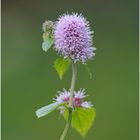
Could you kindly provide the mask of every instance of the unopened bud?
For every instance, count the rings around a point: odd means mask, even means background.
[[[53,22],[48,20],[49,21],[45,21],[42,26],[43,31],[45,32],[51,30],[53,30],[53,26],[54,26]]]

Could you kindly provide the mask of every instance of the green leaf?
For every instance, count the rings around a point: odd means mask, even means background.
[[[89,75],[90,79],[92,79],[93,75],[92,77],[92,73],[90,69],[87,64],[84,64],[85,67]]]
[[[93,108],[88,108],[86,109],[78,107],[79,108],[75,108],[75,110],[73,110],[72,116],[72,120],[71,125],[75,130],[81,134],[81,136],[85,137],[88,131],[91,127],[95,119],[96,115],[96,113],[95,108],[91,107]],[[64,117],[67,121],[68,118],[68,110],[65,110]]]
[[[54,43],[52,38],[48,38],[47,40],[42,43],[42,47],[43,51],[47,52],[48,50],[53,44]]]
[[[38,118],[42,117],[50,113],[59,107],[62,103],[56,102],[53,103],[48,105],[41,108],[36,111],[36,114]]]
[[[71,63],[72,62],[68,59],[59,58],[55,60],[57,61],[54,62],[54,67],[56,70],[60,78],[61,80],[64,74],[68,69]]]
[[[43,39],[42,48],[46,53],[48,50],[54,43],[53,35],[51,31],[50,30],[45,32],[44,32],[42,36]]]
[[[50,38],[50,33],[48,32],[44,32],[42,38],[43,36],[43,41],[49,40],[47,39]]]

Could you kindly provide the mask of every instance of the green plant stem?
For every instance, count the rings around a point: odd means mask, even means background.
[[[77,73],[77,67],[75,63],[72,63],[72,78],[71,82],[70,95],[69,107],[71,107],[72,109],[73,105],[73,98],[75,86]]]
[[[64,140],[66,136],[68,131],[71,124],[72,116],[73,101],[74,90],[76,81],[77,72],[77,68],[75,63],[73,61],[72,64],[72,77],[70,90],[70,94],[69,109],[69,113],[68,120],[67,120],[65,128],[61,136],[60,140]]]
[[[72,110],[69,110],[69,116],[65,126],[65,128],[61,136],[60,140],[64,140],[66,136],[70,126],[72,117]]]

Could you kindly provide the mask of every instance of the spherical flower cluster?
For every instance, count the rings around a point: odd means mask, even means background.
[[[74,13],[70,15],[69,14],[65,14],[59,18],[55,25],[54,30],[55,49],[66,58],[68,57],[72,59],[75,63],[78,61],[82,61],[84,64],[88,59],[92,59],[93,58],[95,54],[94,52],[95,48],[91,46],[93,45],[92,36],[93,32],[90,30],[89,23],[81,14],[79,15]]]
[[[80,90],[76,92],[75,90],[73,100],[73,105],[74,107],[78,107],[89,108],[93,106],[91,103],[91,102],[86,101],[82,100],[86,97],[87,97],[87,96],[84,89],[80,89]],[[70,91],[67,91],[66,89],[62,89],[64,90],[58,92],[58,96],[57,94],[55,101],[57,102],[64,103],[69,103],[70,95]],[[63,107],[60,107],[60,109],[63,109]]]

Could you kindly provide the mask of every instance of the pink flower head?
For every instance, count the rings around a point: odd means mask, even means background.
[[[68,91],[65,90],[67,89],[63,89],[63,91],[58,91],[58,95],[57,95],[55,100],[58,102],[68,102],[70,97],[70,92]]]
[[[76,92],[75,90],[73,100],[73,106],[75,107],[79,107],[88,108],[92,107],[92,104],[90,102],[86,101],[84,101],[84,98],[87,96],[85,90],[84,89],[80,89],[80,90]],[[69,103],[70,96],[70,92],[65,89],[62,90],[64,91],[59,91],[57,96],[56,97],[55,101],[62,103]],[[63,109],[64,110],[63,106],[61,109],[61,107],[59,108],[60,110]]]
[[[86,97],[88,95],[84,95],[86,94],[85,89],[80,89],[79,91],[75,92],[74,91],[74,95],[75,99],[82,99]]]
[[[83,102],[82,102],[81,106],[85,108],[89,108],[94,105],[91,104],[91,102],[85,101]]]
[[[84,64],[88,59],[92,59],[93,58],[95,54],[94,52],[95,48],[91,46],[93,45],[92,36],[93,32],[91,30],[90,32],[89,22],[80,14],[81,15],[75,14],[74,13],[70,15],[69,14],[65,14],[60,17],[56,23],[55,27],[54,27],[55,49],[66,58],[68,57],[72,59],[75,63],[78,61],[82,61]]]

